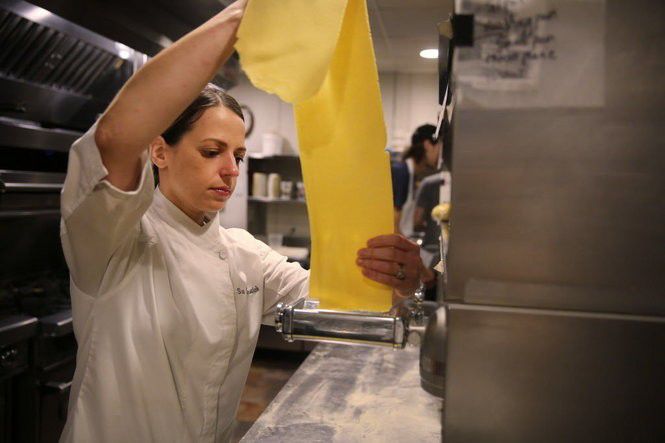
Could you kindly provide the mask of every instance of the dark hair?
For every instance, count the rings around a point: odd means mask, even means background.
[[[190,130],[195,122],[198,120],[206,109],[221,105],[227,108],[244,120],[241,108],[236,100],[219,87],[209,82],[195,99],[161,135],[167,143],[172,146],[178,143],[186,132]]]
[[[434,144],[438,141],[434,137],[437,128],[431,124],[425,124],[417,128],[412,135],[411,140],[411,144],[404,154],[401,160],[406,160],[412,157],[416,163],[420,163],[424,159],[425,153],[424,142],[427,140]]]
[[[206,109],[221,105],[227,108],[237,115],[244,121],[244,117],[240,105],[234,98],[219,87],[209,82],[195,99],[176,119],[161,135],[167,143],[172,146],[178,143],[186,132],[190,130],[195,122],[198,120]],[[159,176],[157,167],[153,164],[153,173],[156,185],[159,185]]]

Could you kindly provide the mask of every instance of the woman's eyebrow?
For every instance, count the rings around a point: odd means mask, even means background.
[[[210,141],[214,142],[217,146],[224,149],[228,148],[228,144],[222,140],[215,138],[206,138],[201,141],[201,143],[205,142]],[[240,146],[233,151],[235,152],[245,154],[247,150],[247,148],[243,146]]]
[[[213,138],[208,138],[201,140],[201,143],[209,141],[215,142],[214,143],[223,148],[229,147],[227,146],[229,145],[225,142],[219,139]]]

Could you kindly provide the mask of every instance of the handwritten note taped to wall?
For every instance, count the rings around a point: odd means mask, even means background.
[[[300,154],[306,191],[312,243],[310,297],[319,300],[322,308],[350,310],[385,311],[390,308],[391,289],[366,279],[355,264],[356,252],[373,236],[393,232],[389,157],[384,150],[386,141],[378,77],[369,28],[365,0],[251,0],[240,27],[236,46],[243,68],[255,86],[294,104]]]
[[[455,57],[454,72],[465,106],[477,106],[487,108],[587,106],[602,106],[604,102],[604,83],[597,80],[604,78],[604,28],[605,0],[559,0],[555,2],[543,0],[458,0],[458,10],[462,13],[474,15],[474,46],[469,48],[458,48]]]

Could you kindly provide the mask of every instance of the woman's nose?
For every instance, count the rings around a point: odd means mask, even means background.
[[[219,170],[220,175],[225,176],[239,176],[239,167],[237,163],[236,159],[234,155],[225,155]]]

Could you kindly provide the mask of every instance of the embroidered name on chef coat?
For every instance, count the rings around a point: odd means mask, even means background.
[[[250,295],[259,292],[259,287],[255,285],[251,287],[243,289],[244,288],[236,288],[236,291],[237,295]]]

